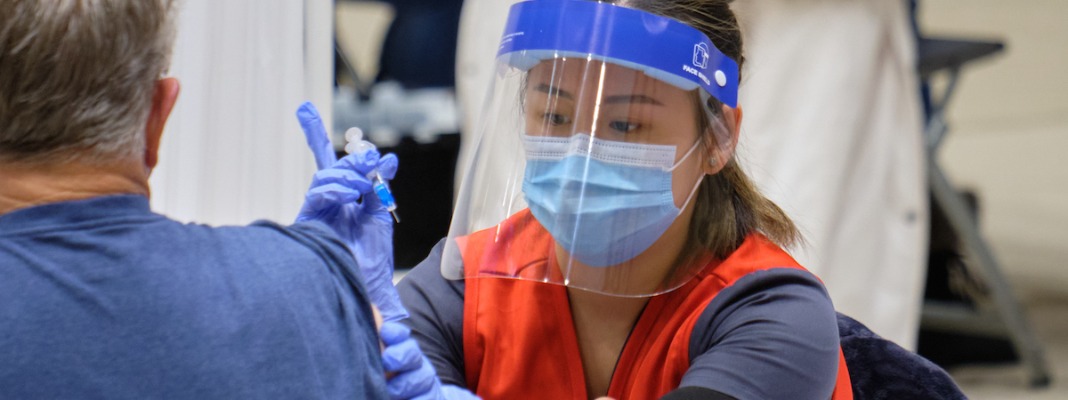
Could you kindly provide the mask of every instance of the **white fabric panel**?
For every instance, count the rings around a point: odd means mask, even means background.
[[[857,1],[845,0],[764,0],[736,2],[748,53],[740,98],[744,113],[738,157],[765,194],[783,208],[800,225],[808,245],[790,252],[804,265],[821,277],[828,287],[836,309],[863,322],[875,332],[912,350],[917,337],[927,257],[928,213],[921,127],[921,110],[915,66],[915,50],[906,0]]]
[[[455,177],[455,192],[459,193],[461,182],[475,150],[476,138],[476,127],[493,78],[496,54],[505,25],[509,8],[520,0],[465,0],[462,7],[457,42],[456,73],[456,92],[461,114],[461,140]],[[490,182],[506,180],[504,173],[487,167],[486,176],[480,179]]]
[[[244,0],[236,1],[187,0],[182,2],[179,30],[171,73],[181,81],[182,89],[162,139],[160,162],[151,179],[153,208],[176,219],[213,224],[244,224],[257,219],[268,219],[286,223],[291,222],[298,211],[314,170],[314,163],[294,115],[297,107],[305,99],[313,99],[329,119],[330,87],[332,78],[331,45],[332,23],[329,0]],[[323,58],[319,60],[305,64],[305,54]],[[318,18],[306,25],[305,15]]]

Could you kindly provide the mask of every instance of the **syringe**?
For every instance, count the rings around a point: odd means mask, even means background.
[[[367,174],[367,178],[371,180],[373,190],[381,202],[392,215],[398,224],[400,220],[396,211],[397,207],[395,200],[387,184],[375,168]],[[363,133],[361,129],[357,127],[351,127],[345,133],[345,138],[347,142],[345,149],[346,153],[352,154],[369,150],[375,148],[375,145],[367,141],[363,140]]]

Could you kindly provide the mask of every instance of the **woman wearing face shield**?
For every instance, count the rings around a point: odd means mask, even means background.
[[[580,1],[539,1],[516,4],[511,10],[497,58],[498,65],[471,166],[462,183],[449,235],[398,286],[413,333],[443,383],[467,388],[484,398],[655,398],[693,386],[723,398],[850,398],[849,378],[840,355],[834,309],[822,284],[782,250],[800,239],[791,219],[755,189],[733,158],[743,115],[736,98],[743,43],[728,0],[676,1],[620,1],[615,4]]]
[[[367,189],[344,192],[374,169],[397,165],[374,152],[353,154],[335,164],[316,115],[300,117],[321,166],[331,166],[318,174],[301,216],[330,223],[351,246],[378,307],[383,310],[383,365],[390,374],[389,389],[393,398],[471,398],[471,392],[486,399],[589,399],[605,396],[620,399],[650,399],[692,392],[702,398],[806,399],[851,398],[849,376],[839,349],[836,315],[822,283],[782,250],[800,239],[791,219],[756,190],[733,158],[742,120],[737,97],[742,48],[738,26],[726,0],[628,0],[609,2],[542,0],[512,6],[498,52],[496,73],[468,173],[462,181],[449,233],[397,287],[402,308],[390,283],[389,217],[375,201],[352,204],[343,200],[367,195]]]

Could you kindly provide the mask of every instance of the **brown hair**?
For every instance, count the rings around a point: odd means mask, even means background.
[[[800,232],[782,209],[761,194],[732,156],[719,173],[705,178],[698,191],[688,239],[690,250],[702,248],[709,250],[717,257],[724,258],[737,249],[748,235],[755,232],[760,232],[779,245],[787,247],[801,241]],[[729,6],[730,0],[619,0],[610,2],[675,19],[703,32],[721,52],[736,61],[741,70],[744,61],[741,32],[736,18]],[[704,107],[714,115],[721,117],[721,103],[714,98],[710,98],[707,104],[703,104],[695,94],[695,106],[698,110],[700,132],[706,132],[714,144],[715,138],[711,129],[723,129],[722,124],[712,124]]]
[[[5,0],[0,3],[0,160],[33,163],[77,160],[93,162],[140,155],[145,146],[143,132],[156,80],[167,70],[175,33],[175,0]]]

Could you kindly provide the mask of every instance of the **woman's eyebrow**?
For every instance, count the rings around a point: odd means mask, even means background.
[[[664,104],[653,98],[645,95],[637,94],[631,95],[619,95],[609,96],[603,101],[605,104],[628,103],[641,103],[661,106]]]
[[[535,90],[546,93],[551,96],[561,97],[566,99],[573,100],[573,96],[568,92],[552,86],[543,83],[536,86]]]

